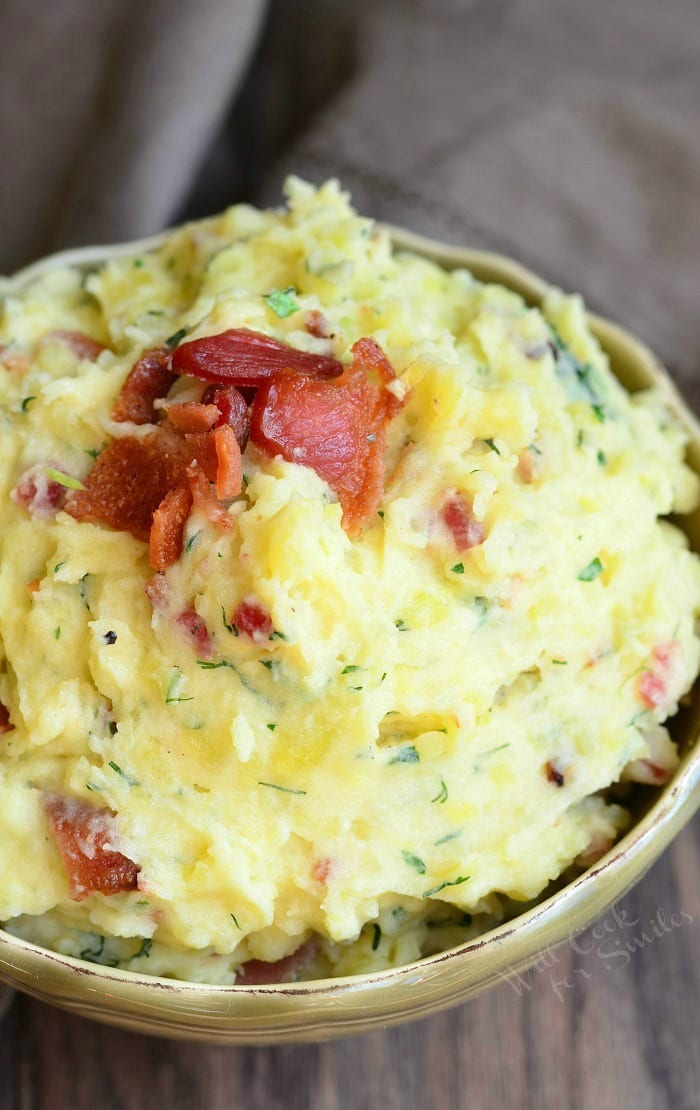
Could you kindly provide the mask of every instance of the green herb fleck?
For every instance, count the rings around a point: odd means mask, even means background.
[[[604,452],[601,450],[597,450],[597,460],[600,466],[605,466],[607,461]]]
[[[606,419],[606,414],[603,406],[598,404],[592,404],[592,409],[595,415],[599,422],[604,423]]]
[[[274,732],[277,727],[277,723],[268,723],[266,726],[269,731]]]
[[[402,855],[406,864],[416,869],[419,874],[425,874],[427,869],[425,863],[421,858],[414,854],[405,850],[402,850]]]
[[[122,769],[115,761],[109,761],[108,766],[128,783],[129,786],[134,786],[138,783],[128,775]]]
[[[84,453],[96,460],[100,454],[102,449],[84,449]]]
[[[205,660],[197,659],[196,662],[203,670],[213,670],[227,667],[235,670],[233,664],[226,660],[222,660],[216,663]]]
[[[65,564],[66,564],[67,560],[62,560],[54,566],[53,571],[55,575]]]
[[[385,516],[385,514],[383,510],[378,510],[377,515],[383,520]]]
[[[381,941],[382,931],[380,927],[377,923],[373,923],[372,927],[373,931],[373,937],[371,947],[373,952],[377,950]]]
[[[149,905],[149,901],[144,899],[135,902],[136,907],[145,907]]]
[[[451,567],[451,572],[455,574],[460,575],[464,574],[464,564],[460,562],[461,563],[457,563]]]
[[[239,632],[237,626],[232,622],[228,622],[226,618],[226,614],[225,609],[223,605],[221,605],[222,621],[224,628],[228,631],[235,636],[239,636]]]
[[[270,293],[264,297],[264,299],[269,308],[280,318],[285,318],[300,310],[300,307],[295,298],[296,291],[293,286],[289,286],[285,290],[275,289]]]
[[[260,664],[266,668],[266,669],[271,670],[273,666],[273,661],[271,660],[259,660]]]
[[[453,832],[446,835],[434,842],[434,846],[439,846],[458,838],[462,835],[461,830],[458,830]]]
[[[152,316],[159,317],[165,314],[163,309],[150,309],[152,310],[147,310],[147,314]]]
[[[184,545],[185,549],[185,553],[189,554],[196,543],[201,533],[202,532],[198,531],[189,536]]]
[[[138,269],[143,267],[143,260],[140,258],[136,258],[133,262],[133,267]]]
[[[482,441],[494,452],[500,456],[500,451],[492,438],[486,438]]]
[[[595,580],[603,571],[603,566],[599,558],[595,557],[577,576],[578,580],[586,582]]]
[[[437,886],[430,889],[423,893],[422,898],[426,899],[446,888],[446,887],[460,885],[468,880],[470,876],[459,876],[457,879],[443,882]]]
[[[175,348],[187,334],[189,330],[187,327],[182,327],[172,335],[165,340],[166,347]]]
[[[257,784],[280,791],[296,795],[306,795],[308,791],[287,787],[273,783],[259,780]]]
[[[87,580],[89,576],[88,572],[81,577],[79,584],[80,597],[86,609],[91,613],[91,608],[87,596]]]
[[[144,938],[140,947],[136,953],[132,957],[132,959],[147,958],[149,957],[153,942],[151,938]]]
[[[440,789],[437,795],[431,799],[431,803],[444,804],[448,798],[448,789],[443,779],[440,779]]]
[[[54,637],[57,642],[60,639],[61,635],[61,630],[60,626],[57,626],[54,631]]]
[[[77,479],[55,468],[47,467],[44,472],[49,479],[64,487],[74,490],[86,490],[84,484]]]
[[[504,743],[493,748],[487,750],[483,752],[479,753],[479,758],[486,757],[506,749],[511,746],[509,741]]]
[[[32,395],[24,398],[21,403],[21,411],[27,414],[28,407],[32,401],[36,399],[36,395]]]
[[[381,677],[380,680],[380,682],[384,682],[387,676],[387,672],[384,672]]]
[[[408,627],[403,619],[398,619],[394,621],[396,629],[402,632],[409,631]]]
[[[345,675],[351,673],[353,673],[361,669],[358,665],[346,665],[341,672],[341,675]]]
[[[269,640],[277,640],[286,641],[287,639],[285,634],[278,630],[273,630],[269,637]]]
[[[96,784],[92,782],[86,782],[86,788],[90,791],[101,792],[101,787]]]
[[[555,665],[567,665],[568,661],[563,659],[554,658],[550,661]]]
[[[533,443],[529,445],[528,449],[532,451],[534,453],[540,456],[542,455],[542,451]]]
[[[79,955],[81,959],[93,961],[97,960],[103,955],[105,941],[105,937],[95,935],[95,939],[96,947],[86,946],[86,948],[81,951]]]
[[[166,705],[192,701],[194,697],[180,697],[178,692],[182,689],[183,683],[183,677],[179,670],[175,669],[170,679],[166,693],[165,702]]]
[[[389,761],[389,765],[400,763],[410,764],[420,762],[420,755],[414,745],[410,744],[404,746],[399,749],[394,757]]]
[[[242,928],[239,923],[236,917],[233,913],[230,913],[230,916],[238,930],[242,931]]]

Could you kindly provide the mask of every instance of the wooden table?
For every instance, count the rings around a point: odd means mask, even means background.
[[[327,1044],[239,1049],[175,1042],[122,1033],[70,1016],[18,995],[0,1024],[0,1110],[257,1110],[549,1110],[696,1110],[700,1105],[700,1047],[695,1009],[700,999],[700,822],[694,821],[639,885],[594,927],[555,952],[542,953],[538,967],[454,1010],[410,1025]]]

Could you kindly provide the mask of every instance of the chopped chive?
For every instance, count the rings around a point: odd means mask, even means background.
[[[379,510],[378,509],[377,514],[381,519],[384,519],[385,514],[383,510]]]
[[[55,640],[59,640],[61,636],[61,630],[60,626],[57,626],[54,631],[54,636]]]
[[[222,621],[224,628],[228,631],[235,636],[239,636],[239,632],[237,626],[232,622],[228,622],[226,618],[226,614],[225,609],[223,605],[221,605]]]
[[[607,461],[605,454],[602,450],[597,450],[597,460],[600,466],[605,466]]]
[[[268,307],[280,318],[285,318],[300,310],[300,307],[295,298],[296,290],[292,285],[283,290],[277,289],[272,290],[264,299]]]
[[[400,763],[410,764],[420,762],[420,755],[413,744],[402,746],[393,758],[389,760],[389,765]]]
[[[47,467],[44,472],[49,479],[66,488],[76,490],[86,490],[84,484],[77,479],[55,468]]]
[[[308,791],[283,786],[275,783],[259,780],[257,784],[280,791],[296,795],[306,795]]]
[[[200,531],[197,531],[187,539],[184,546],[185,548],[185,552],[189,554],[197,541],[200,535]]]
[[[273,630],[269,637],[269,640],[278,640],[287,641],[287,636],[279,630]]]
[[[528,449],[532,451],[534,453],[541,456],[542,455],[542,451],[533,443],[529,445]]]
[[[398,619],[394,621],[396,629],[402,632],[409,631],[408,627],[403,619]]]
[[[230,916],[234,923],[236,927],[237,928],[241,931],[243,930],[242,929],[236,917],[233,913],[230,913]]]
[[[232,669],[235,669],[232,663],[226,660],[222,660],[216,663],[205,660],[197,659],[196,662],[203,670],[211,670],[228,667]]]
[[[136,258],[133,262],[133,268],[142,268],[143,266],[143,260],[140,258]]]
[[[84,453],[96,460],[100,454],[102,449],[84,449]]]
[[[135,902],[136,907],[144,907],[149,905],[149,901],[144,899]]]
[[[175,348],[187,334],[189,330],[186,326],[181,328],[165,340],[166,347]]]
[[[577,576],[578,580],[586,582],[595,580],[603,571],[603,565],[598,557],[595,557]]]
[[[274,732],[277,727],[277,723],[268,723],[266,726],[269,731]]]
[[[347,688],[349,692],[359,692],[363,690],[363,686],[351,686]]]
[[[434,842],[434,846],[439,846],[449,842],[455,839],[460,837],[462,834],[461,829],[453,832],[446,835]]]
[[[87,596],[87,580],[89,576],[88,572],[81,577],[79,584],[80,597],[86,609],[91,613],[91,608]]]
[[[504,743],[493,748],[487,750],[483,752],[479,753],[479,758],[486,757],[506,749],[511,746],[509,741]]]
[[[567,665],[568,661],[563,659],[554,658],[550,661],[555,665]]]
[[[53,571],[55,575],[65,564],[66,564],[67,560],[62,560],[54,566]]]
[[[606,419],[606,415],[605,410],[603,406],[598,404],[592,404],[591,408],[599,422],[604,423]]]
[[[171,676],[166,693],[165,702],[166,705],[179,703],[194,700],[193,697],[180,697],[179,692],[182,688],[184,681],[182,674],[176,669]]]
[[[129,787],[136,785],[136,781],[126,774],[118,764],[114,761],[109,761],[108,766],[128,783]]]
[[[380,682],[384,682],[387,676],[387,672],[384,672],[381,677],[380,680]]]
[[[153,942],[151,938],[144,938],[138,951],[131,957],[132,959],[145,958],[149,957]]]
[[[455,880],[442,882],[442,883],[435,887],[430,889],[423,893],[422,898],[425,899],[439,892],[447,887],[452,886],[460,885],[468,880],[470,876],[460,876]]]
[[[381,941],[382,931],[380,927],[377,923],[373,923],[372,927],[373,931],[373,937],[371,947],[373,952],[377,950]]]
[[[24,398],[21,403],[21,411],[25,413],[28,411],[28,407],[31,402],[36,399],[36,395],[32,395]]]
[[[443,779],[440,779],[440,789],[437,795],[431,799],[431,803],[444,804],[448,798],[448,789]]]
[[[414,854],[405,850],[402,850],[402,855],[406,864],[416,869],[419,874],[425,874],[427,869],[425,863],[421,858]]]
[[[494,452],[500,456],[501,453],[497,446],[492,438],[486,438],[482,441]]]
[[[451,567],[451,572],[455,574],[462,575],[464,572],[464,564],[460,562],[456,564]]]
[[[346,665],[341,672],[341,675],[350,674],[348,673],[353,673],[361,669],[358,665]]]
[[[273,661],[271,660],[259,660],[260,664],[269,670],[271,670],[273,666]]]

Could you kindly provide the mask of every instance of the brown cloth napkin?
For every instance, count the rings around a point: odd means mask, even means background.
[[[11,1],[0,7],[3,61],[0,67],[0,138],[2,142],[0,264],[6,269],[61,245],[128,238],[156,230],[182,215],[197,215],[242,198],[279,204],[282,176],[291,170],[316,180],[338,175],[363,211],[454,242],[492,248],[515,256],[564,288],[581,290],[591,306],[623,322],[650,343],[700,401],[700,12],[698,0],[395,0],[246,0],[60,0]],[[262,28],[252,67],[246,76],[259,24]]]

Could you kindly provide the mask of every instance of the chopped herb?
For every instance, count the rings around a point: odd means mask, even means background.
[[[91,608],[87,598],[87,580],[89,576],[88,572],[81,577],[79,584],[80,596],[83,603],[88,611],[91,612]]]
[[[61,630],[60,626],[57,626],[54,631],[54,636],[55,640],[59,640],[61,636]]]
[[[147,314],[152,316],[159,317],[165,314],[163,309],[150,309],[152,310],[147,310]]]
[[[409,631],[408,627],[403,619],[398,619],[394,621],[396,629],[402,632]]]
[[[600,466],[605,466],[607,461],[604,452],[601,450],[597,450],[597,460]]]
[[[201,533],[197,531],[187,539],[184,546],[185,552],[189,554],[197,541]]]
[[[95,935],[95,940],[92,944],[96,943],[96,947],[92,947],[88,946],[79,953],[80,959],[96,961],[103,954],[105,941],[105,937]]]
[[[462,575],[464,572],[464,564],[460,562],[456,564],[451,567],[451,572],[455,574]]]
[[[373,952],[377,950],[381,941],[382,931],[380,927],[377,923],[373,923],[372,927],[373,931],[373,937],[371,947]]]
[[[461,830],[458,830],[453,832],[446,835],[438,840],[434,842],[434,846],[439,846],[458,838],[462,835]]]
[[[233,913],[230,913],[230,916],[234,923],[236,927],[237,928],[241,931],[243,930],[242,929],[236,917]]]
[[[440,789],[437,795],[431,799],[431,803],[444,804],[448,798],[448,789],[443,779],[440,779]]]
[[[31,395],[33,396],[28,396],[23,399],[21,403],[21,411],[25,413],[28,411],[28,407],[31,402],[36,399],[36,395]]]
[[[361,669],[358,665],[346,665],[341,672],[341,675],[350,674],[348,673],[353,673]]]
[[[117,642],[118,637],[116,632],[112,630],[108,630],[101,638],[104,644],[110,646]]]
[[[144,907],[149,905],[149,901],[144,899],[135,902],[136,907]]]
[[[500,451],[492,438],[486,438],[482,441],[494,452],[500,456]]]
[[[602,572],[604,568],[599,558],[595,557],[577,576],[578,580],[586,582],[595,580]]]
[[[140,258],[136,258],[133,262],[133,267],[136,268],[142,268],[143,266],[143,260]]]
[[[172,335],[165,340],[166,347],[175,348],[187,334],[189,330],[187,327],[182,327]]]
[[[285,634],[278,630],[273,630],[269,637],[269,640],[279,640],[286,641],[287,639]]]
[[[606,414],[603,406],[599,404],[592,404],[592,409],[595,415],[599,422],[604,423],[606,419]]]
[[[582,429],[579,429],[577,433],[577,446],[580,447],[584,444],[584,433]]]
[[[480,753],[479,754],[479,758],[486,757],[506,749],[506,748],[510,747],[510,742],[505,742],[505,743]]]
[[[468,880],[470,876],[459,876],[457,879],[443,882],[437,886],[423,893],[422,898],[426,899],[446,888],[446,887],[460,885]]]
[[[280,791],[296,795],[306,795],[307,791],[288,787],[273,783],[259,780],[257,784]]]
[[[274,732],[277,727],[277,723],[268,723],[266,726],[269,731]]]
[[[108,724],[108,728],[111,736],[113,736],[117,733],[118,729],[117,723],[111,719]]]
[[[271,660],[259,660],[260,664],[269,670],[271,670],[273,666],[273,661]]]
[[[126,774],[118,764],[114,761],[109,761],[108,766],[128,783],[129,786],[133,786],[137,785],[136,781]]]
[[[384,519],[385,514],[383,510],[378,510],[377,515],[382,519]]]
[[[232,663],[226,660],[222,660],[216,663],[205,660],[197,659],[196,662],[198,666],[205,670],[211,670],[228,667],[232,669],[235,669]]]
[[[394,757],[389,761],[389,765],[400,763],[416,763],[420,761],[420,755],[414,745],[410,744],[404,746],[399,749]]]
[[[195,699],[192,697],[180,697],[179,692],[182,688],[184,681],[182,674],[176,669],[171,676],[166,693],[165,702],[166,705],[190,701]]]
[[[568,660],[554,658],[550,661],[555,665],[567,665]]]
[[[56,564],[53,569],[54,574],[55,574],[66,564],[67,560],[63,560]]]
[[[44,472],[49,479],[66,488],[76,490],[86,490],[84,484],[77,479],[55,468],[47,467]]]
[[[237,626],[233,623],[227,621],[225,609],[223,605],[221,605],[222,621],[224,627],[228,631],[235,636],[239,636],[239,632]]]
[[[102,449],[84,449],[84,453],[85,453],[89,456],[95,460],[100,454]]]
[[[149,957],[153,942],[151,938],[144,938],[140,947],[137,952],[133,955],[132,959],[147,958]]]
[[[295,298],[296,291],[293,286],[289,286],[285,290],[275,289],[263,298],[268,306],[279,318],[285,318],[300,310],[300,307]]]
[[[86,782],[86,788],[90,791],[101,792],[101,787],[96,784],[92,782]]]
[[[533,443],[529,445],[528,449],[532,451],[534,453],[541,456],[542,455],[542,451]]]
[[[363,686],[351,686],[347,688],[349,692],[359,692],[363,690]]]
[[[425,863],[421,858],[414,854],[405,850],[402,850],[402,855],[406,863],[410,866],[416,869],[419,874],[425,874],[427,869]]]
[[[380,680],[380,682],[384,682],[387,676],[387,672],[384,672],[381,677]]]

